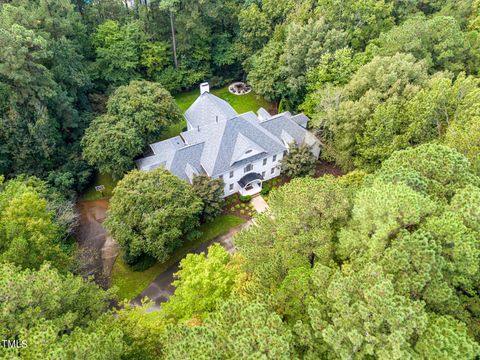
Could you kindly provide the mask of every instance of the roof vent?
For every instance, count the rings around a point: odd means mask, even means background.
[[[209,92],[209,83],[207,82],[205,82],[200,84],[200,93],[201,95],[206,92]]]

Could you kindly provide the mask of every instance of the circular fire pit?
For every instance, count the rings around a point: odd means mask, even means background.
[[[229,92],[235,95],[243,95],[248,94],[252,90],[251,86],[248,85],[242,82],[235,82],[230,85],[228,89],[229,89]]]

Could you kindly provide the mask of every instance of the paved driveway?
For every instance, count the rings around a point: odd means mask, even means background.
[[[139,306],[143,298],[147,297],[156,303],[148,310],[151,311],[158,310],[161,303],[166,302],[173,294],[176,288],[171,284],[174,280],[174,275],[178,270],[180,261],[173,265],[155,279],[142,293],[132,300],[132,304]],[[197,254],[207,252],[207,248],[214,243],[220,243],[225,249],[231,253],[235,252],[233,240],[234,235],[243,229],[249,227],[252,223],[249,221],[231,229],[227,233],[201,245],[193,252]]]

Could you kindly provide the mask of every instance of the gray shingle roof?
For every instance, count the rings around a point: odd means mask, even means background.
[[[217,109],[213,113],[211,110],[224,103],[231,108],[226,102],[208,93],[199,96],[205,100],[197,100],[187,112],[194,115],[191,119],[202,122],[202,124],[173,138],[150,145],[155,154],[136,161],[140,169],[149,170],[162,166],[180,178],[191,181],[194,175],[204,173],[213,177],[227,172],[268,156],[272,156],[286,150],[286,145],[294,141],[298,143],[315,141],[315,137],[302,126],[308,118],[302,114],[293,116],[288,112],[260,119],[251,111],[238,116],[233,109],[225,111],[224,116],[217,122],[215,118]],[[202,103],[206,106],[207,110],[201,108]],[[234,112],[235,116],[229,118]]]
[[[216,140],[206,144],[206,148],[207,152],[202,157],[202,164],[204,168],[211,177],[229,171],[232,166],[236,167],[241,166],[246,162],[250,162],[266,155],[273,155],[285,150],[285,146],[274,136],[263,128],[257,120],[253,121],[246,120],[251,116],[241,116],[226,121],[221,136]],[[230,165],[235,152],[235,145],[240,135],[248,139],[248,141],[257,145],[257,147],[263,149],[264,152],[243,160],[237,161],[232,165]],[[255,116],[252,112],[251,115]]]
[[[188,124],[193,128],[202,127],[216,122],[218,116],[218,122],[224,121],[238,116],[237,112],[233,108],[229,103],[208,92],[205,92],[200,95],[184,114]]]
[[[143,158],[136,161],[137,166],[141,169],[147,170],[151,170],[161,166],[169,168],[172,160],[176,151],[186,145],[185,144],[182,139],[178,136],[159,142],[150,145],[154,155]]]
[[[259,119],[264,120],[266,120],[272,117],[272,116],[267,110],[262,107],[257,112]]]
[[[272,117],[268,120],[260,122],[261,126],[278,138],[288,144],[293,140],[298,144],[303,143],[307,132],[307,130],[299,125],[294,121],[292,119],[290,112],[286,112]]]
[[[309,119],[305,114],[301,113],[291,117],[293,118],[290,118],[299,125],[303,127],[303,128],[307,128],[307,126]]]
[[[192,169],[195,174],[199,174],[204,173],[201,164],[201,158],[203,151],[205,143],[197,143],[199,144],[190,145],[176,151],[175,155],[171,163],[169,170],[174,174],[183,179],[192,181]]]

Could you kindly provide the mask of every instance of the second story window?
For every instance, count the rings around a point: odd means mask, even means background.
[[[275,170],[275,167],[271,168],[271,174],[274,174]]]
[[[267,163],[267,158],[263,159],[263,165],[264,167]]]
[[[246,173],[252,170],[253,169],[253,165],[252,164],[248,164],[244,169],[245,174]]]
[[[232,178],[233,178],[234,175],[234,171],[230,171],[229,177]]]
[[[277,155],[274,155],[273,158],[273,160],[271,161],[275,162],[277,158]]]
[[[229,190],[232,191],[234,186],[234,184],[230,184],[229,186]]]
[[[219,179],[223,180],[223,175],[221,175],[220,174]]]

